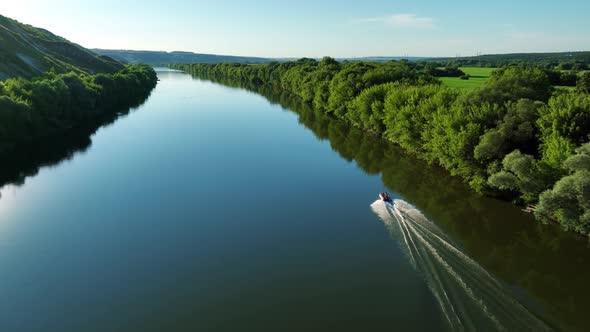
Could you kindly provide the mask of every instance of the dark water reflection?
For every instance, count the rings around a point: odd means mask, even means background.
[[[81,124],[79,127],[69,130],[58,136],[53,136],[18,146],[12,150],[0,155],[0,188],[8,184],[19,186],[25,183],[27,177],[36,175],[41,167],[49,167],[71,159],[76,155],[84,152],[89,149],[92,144],[91,137],[99,128],[110,125],[119,119],[123,118],[135,109],[143,104],[149,98],[149,94],[145,97],[131,105],[122,106],[115,110],[111,114],[98,118],[93,121]]]
[[[300,122],[308,128],[320,139],[329,141],[333,150],[346,160],[353,161],[368,174],[381,174],[382,181],[390,190],[400,194],[463,246],[463,250],[486,269],[514,288],[515,295],[523,302],[557,329],[585,331],[588,327],[586,308],[590,307],[590,245],[587,239],[578,235],[564,232],[555,226],[538,224],[532,216],[507,202],[475,194],[469,191],[464,183],[440,168],[426,163],[406,153],[398,147],[314,110],[300,99],[278,89],[212,79],[217,83],[253,91],[273,102],[298,114]],[[523,294],[532,294],[532,300]]]

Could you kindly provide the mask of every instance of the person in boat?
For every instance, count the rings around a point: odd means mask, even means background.
[[[390,201],[391,199],[387,192],[382,192],[381,194],[380,192],[380,197],[381,197],[383,201]]]

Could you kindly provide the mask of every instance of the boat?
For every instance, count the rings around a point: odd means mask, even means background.
[[[379,197],[382,201],[392,203],[392,199],[391,198],[387,192],[381,192],[379,195]]]

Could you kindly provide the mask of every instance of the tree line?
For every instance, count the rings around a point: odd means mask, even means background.
[[[200,64],[178,65],[174,67],[204,78],[214,78],[259,85],[267,85],[287,91],[298,96],[317,110],[347,121],[356,127],[381,136],[431,163],[439,164],[455,175],[459,176],[476,191],[515,201],[519,204],[538,203],[536,215],[542,221],[556,221],[566,229],[586,234],[590,233],[590,170],[590,96],[587,88],[581,85],[577,91],[555,90],[545,72],[540,68],[522,65],[498,68],[482,88],[466,92],[445,87],[419,64],[405,61],[394,61],[382,63],[356,62],[341,63],[327,57],[321,60],[303,59],[292,62],[249,65],[241,64]]]
[[[0,83],[0,153],[11,150],[17,145],[53,135],[112,114],[119,111],[123,107],[128,107],[144,99],[157,83],[157,77],[155,71],[147,65],[128,65],[117,73],[92,75],[81,73],[72,72],[64,74],[49,72],[40,77],[29,80],[21,78],[10,79]]]
[[[590,52],[560,52],[556,53],[525,53],[503,54],[492,54],[467,57],[449,58],[435,58],[424,61],[435,62],[445,64],[452,64],[458,66],[500,67],[512,64],[526,64],[540,66],[547,69],[568,70],[590,70]]]

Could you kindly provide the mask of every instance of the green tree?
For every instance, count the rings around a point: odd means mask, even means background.
[[[330,95],[328,99],[328,110],[339,117],[343,117],[348,110],[348,106],[352,99],[358,95],[363,89],[367,87],[363,80],[363,76],[368,70],[373,69],[375,65],[362,62],[347,63],[343,67],[333,78],[330,84]]]
[[[526,99],[542,101],[547,101],[552,93],[553,89],[546,74],[543,70],[536,68],[530,68],[522,66],[514,66],[495,70],[490,78],[482,88],[473,94],[473,100],[478,103],[487,102],[502,105],[507,102],[522,99]]]
[[[536,153],[538,143],[536,137],[538,133],[535,125],[538,115],[539,110],[545,104],[526,99],[522,99],[517,102],[513,103],[509,106],[505,115],[495,128],[489,129],[485,134],[480,137],[480,143],[475,147],[474,156],[478,160],[487,162],[503,158],[504,155],[510,151],[517,149],[526,153]]]
[[[384,100],[388,92],[396,87],[394,83],[386,83],[379,85],[373,86],[362,91],[353,101],[351,105],[350,110],[346,115],[346,118],[355,126],[378,133],[382,133],[385,129],[384,120]]]
[[[539,169],[536,160],[530,155],[522,154],[519,150],[516,150],[505,156],[502,162],[503,170],[491,175],[488,179],[488,183],[493,187],[503,190],[510,190],[523,193],[523,198],[527,201],[534,201],[540,192],[546,188],[546,185],[540,177]]]
[[[389,91],[385,100],[385,121],[386,129],[385,136],[390,140],[413,152],[423,152],[426,141],[430,136],[429,133],[433,124],[433,118],[438,112],[441,118],[448,112],[451,106],[457,99],[461,92],[438,85],[432,85],[416,86],[403,84],[397,86]]]
[[[581,144],[589,139],[590,127],[590,95],[570,92],[555,95],[549,101],[546,107],[540,109],[540,117],[536,122],[541,134],[541,144],[540,148],[543,160],[554,167],[561,167],[562,162],[573,152],[575,146]]]
[[[590,71],[585,71],[578,76],[576,85],[577,89],[579,92],[589,94],[590,92]]]
[[[586,143],[576,150],[576,153],[570,157],[564,162],[564,166],[569,173],[557,182],[553,188],[544,192],[540,195],[540,199],[538,207],[534,214],[540,219],[546,221],[556,220],[565,230],[572,230],[581,233],[586,234],[590,233],[590,143]]]

